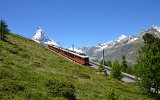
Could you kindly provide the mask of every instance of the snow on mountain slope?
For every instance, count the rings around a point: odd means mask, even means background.
[[[56,42],[44,35],[44,34],[43,30],[39,27],[38,27],[35,34],[32,38],[32,40],[36,41],[37,42],[45,45],[48,44],[59,46]]]
[[[155,25],[151,26],[158,31],[159,33],[160,31],[160,26],[153,26]]]
[[[117,42],[119,42],[127,38],[127,36],[123,35],[121,35],[117,40]]]
[[[111,41],[105,43],[99,44],[96,46],[97,48],[98,49],[93,52],[98,52],[104,50],[102,49],[107,49],[117,46],[124,44],[132,43],[133,42],[139,39],[139,37],[137,36],[130,36],[128,37],[124,35],[121,35],[118,39]]]
[[[79,53],[83,53],[82,50],[75,48],[74,49],[74,50],[72,49],[74,48],[68,48],[69,50],[77,52]]]

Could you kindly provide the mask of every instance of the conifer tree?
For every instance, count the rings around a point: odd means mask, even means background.
[[[104,70],[104,67],[100,62],[99,67],[98,69],[100,73],[101,72]]]
[[[158,97],[158,93],[160,90],[160,40],[159,38],[155,38],[153,35],[146,33],[143,37],[145,44],[142,48],[139,54],[137,67],[136,70],[138,77],[140,77],[141,81],[140,79],[140,84],[143,90],[147,93],[152,94],[156,94],[157,99]]]
[[[119,80],[122,78],[121,71],[121,67],[118,61],[119,60],[115,60],[111,70],[111,77],[112,77]]]
[[[0,20],[0,36],[1,40],[6,40],[6,36],[9,32],[8,26],[4,20]]]
[[[128,66],[127,65],[127,64],[126,58],[123,54],[121,63],[122,71],[125,72],[126,72]]]
[[[111,61],[107,61],[106,64],[106,66],[111,67],[112,67],[112,62]]]

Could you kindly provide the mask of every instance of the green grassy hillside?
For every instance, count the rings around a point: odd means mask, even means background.
[[[31,40],[12,34],[11,34],[7,36],[9,41],[10,42],[4,42],[0,40],[0,100],[15,100],[19,99],[21,100],[25,99],[30,100],[55,100],[53,99],[60,100],[67,99],[72,100],[76,99],[81,100],[105,100],[109,98],[112,94],[120,100],[151,100],[146,96],[141,94],[137,84],[126,84],[119,81],[113,79],[100,73],[93,69],[83,66],[78,65],[75,63],[66,59],[47,49],[43,46]],[[114,95],[113,93],[114,90]]]

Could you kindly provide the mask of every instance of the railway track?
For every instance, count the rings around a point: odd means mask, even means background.
[[[121,81],[128,83],[136,82],[137,80],[137,78],[135,76],[122,72],[123,78],[122,77]],[[88,67],[96,69],[98,69],[99,65],[100,64],[92,61],[89,61],[89,63]],[[52,51],[63,57],[68,59],[80,65],[83,65],[81,64],[80,63],[73,60],[65,56],[60,54],[55,51],[50,49],[47,47],[45,47]],[[104,72],[108,75],[110,75],[111,69],[111,68],[107,66],[103,66],[105,67]],[[86,64],[85,66],[87,66]]]
[[[139,81],[139,78],[135,77],[137,76],[132,75],[122,72],[122,74],[123,78],[120,80],[126,83],[130,83],[137,82],[138,79]],[[95,62],[91,61],[89,61],[91,66],[90,67],[98,69],[99,64]],[[105,68],[104,71],[107,75],[110,75],[111,69],[110,67],[106,66],[103,67]],[[94,67],[92,67],[93,65]],[[95,67],[95,66],[96,66],[97,67]]]

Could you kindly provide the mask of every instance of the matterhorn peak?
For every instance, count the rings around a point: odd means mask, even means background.
[[[44,38],[43,30],[39,27],[38,27],[35,33],[35,34],[32,39],[37,42],[38,42],[39,44],[42,39],[43,36]]]
[[[36,29],[36,30],[35,34],[32,39],[33,40],[44,45],[49,45],[47,44],[59,46],[56,42],[44,35],[43,29],[39,27]]]

